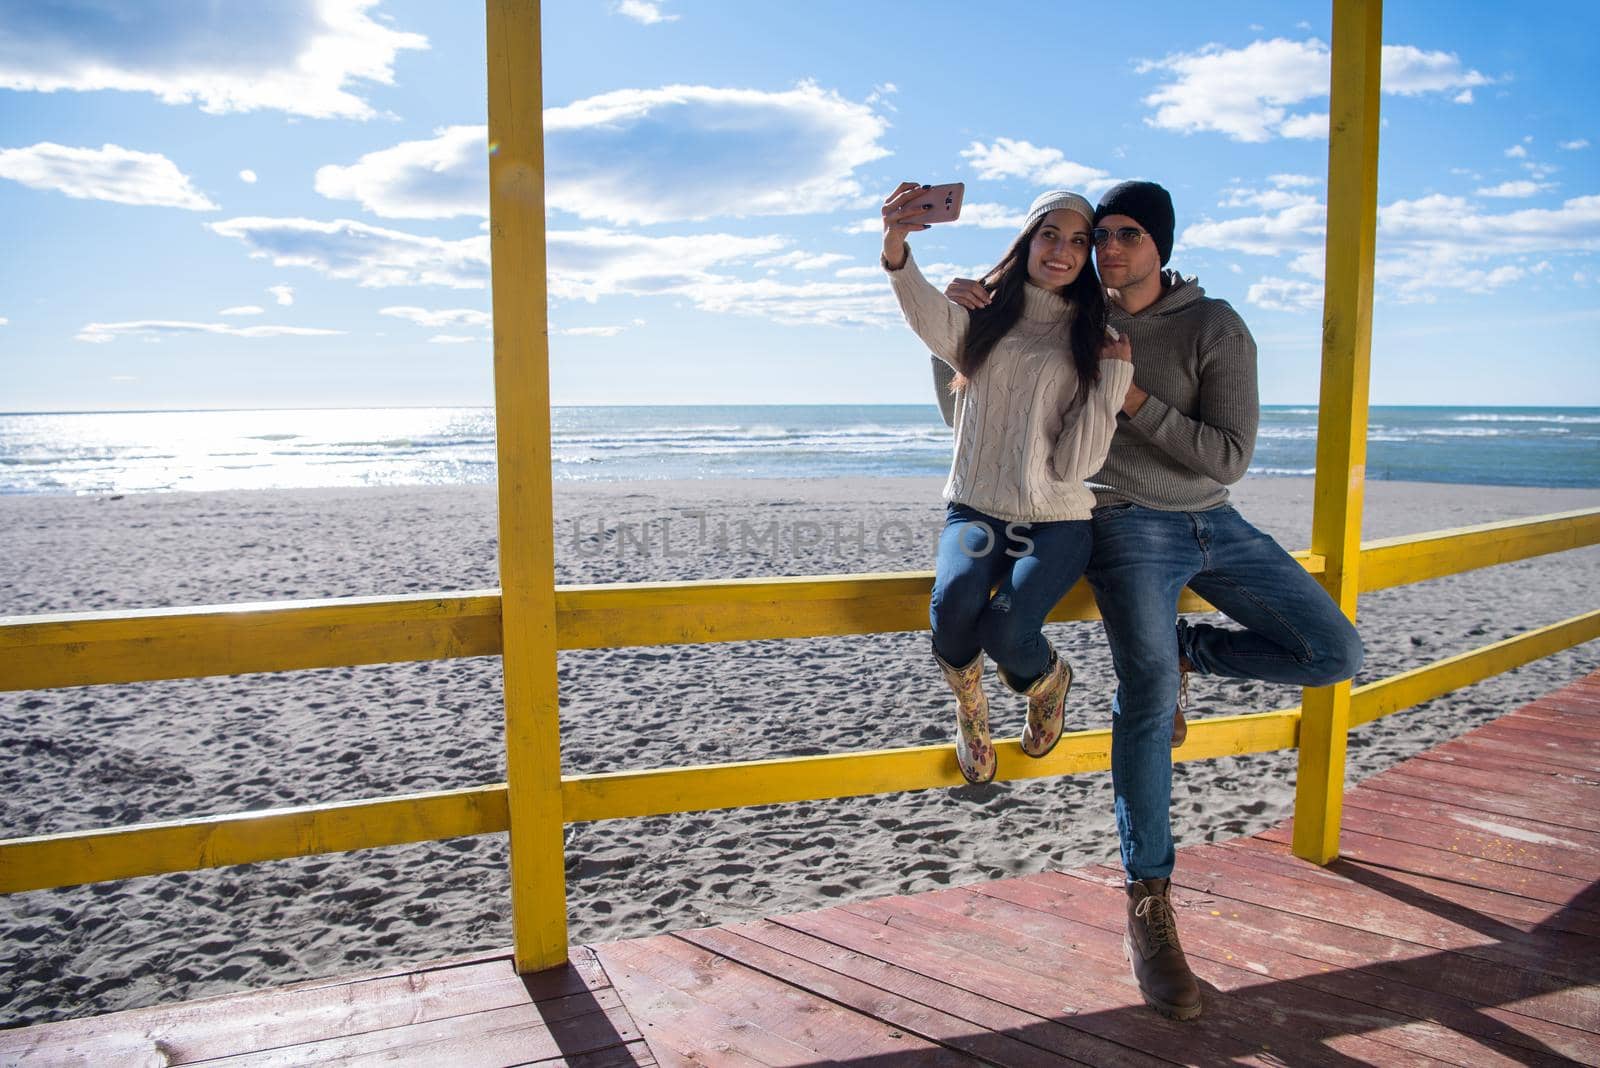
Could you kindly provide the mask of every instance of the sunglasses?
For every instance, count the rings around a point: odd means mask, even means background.
[[[1092,242],[1096,248],[1104,248],[1114,236],[1118,244],[1128,247],[1137,246],[1148,232],[1131,226],[1117,228],[1113,230],[1101,227],[1094,228],[1091,232]]]

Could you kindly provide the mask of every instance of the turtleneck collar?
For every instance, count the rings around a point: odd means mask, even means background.
[[[1060,322],[1066,314],[1070,302],[1059,294],[1030,283],[1025,283],[1022,318],[1037,322]]]

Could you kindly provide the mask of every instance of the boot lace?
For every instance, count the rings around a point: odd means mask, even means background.
[[[1164,897],[1156,894],[1149,894],[1139,901],[1135,908],[1135,916],[1145,923],[1153,948],[1158,948],[1163,945],[1178,946],[1178,939],[1175,915],[1168,900]]]

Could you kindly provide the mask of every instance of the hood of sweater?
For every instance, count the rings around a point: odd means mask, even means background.
[[[1176,271],[1171,269],[1162,271],[1163,285],[1163,294],[1156,302],[1135,315],[1130,315],[1119,307],[1115,301],[1108,301],[1108,321],[1113,323],[1138,319],[1154,319],[1180,314],[1205,298],[1205,292],[1195,277],[1184,278]]]

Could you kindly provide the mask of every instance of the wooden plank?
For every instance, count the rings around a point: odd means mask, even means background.
[[[1192,890],[1180,884],[1174,895],[1184,944],[1204,949],[1207,959],[1222,959],[1254,970],[1267,967],[1259,954],[1281,953],[1309,962],[1295,981],[1407,1015],[1436,1020],[1464,1031],[1535,1050],[1555,1049],[1564,1056],[1588,1057],[1588,1050],[1600,1055],[1600,1039],[1587,1029],[1587,1012],[1568,1013],[1564,1024],[1500,1006],[1517,998],[1503,989],[1503,967],[1397,941],[1315,917],[1302,916],[1239,900]],[[1083,895],[1082,884],[1103,887],[1110,894],[1121,894],[1122,876],[1119,869],[1100,867],[1036,876],[1031,882],[1069,898]],[[1051,902],[1053,909],[1088,920],[1085,908]]]
[[[1591,937],[1600,937],[1600,919],[1592,913],[1565,909],[1548,902],[1511,895],[1449,879],[1441,879],[1389,867],[1367,864],[1346,857],[1319,869],[1323,875],[1370,890],[1419,903],[1441,901],[1450,903],[1441,907],[1477,912],[1525,931],[1541,928]],[[1256,866],[1295,878],[1305,866],[1279,843],[1250,839],[1209,844],[1204,848],[1221,850],[1223,856],[1245,866]]]
[[[1527,759],[1541,764],[1572,768],[1580,772],[1594,772],[1600,760],[1600,753],[1594,756],[1564,746],[1559,739],[1539,740],[1524,740],[1514,736],[1508,731],[1492,734],[1469,734],[1428,750],[1418,756],[1429,755],[1442,758],[1447,754],[1455,762],[1466,762],[1481,756],[1487,758],[1504,757],[1516,760]]]
[[[795,916],[732,926],[726,929],[792,956],[856,978],[992,1032],[1017,1035],[1021,1040],[1056,1057],[1111,1068],[1129,1068],[1168,1063],[1048,1018],[939,980],[924,973],[789,927]]]
[[[1559,906],[1573,902],[1589,888],[1591,882],[1579,874],[1517,865],[1428,845],[1418,845],[1398,839],[1378,836],[1352,828],[1346,830],[1344,856],[1349,859],[1466,883]],[[1290,828],[1281,825],[1262,832],[1257,837],[1265,841],[1284,843],[1289,840]],[[1575,906],[1591,913],[1594,909],[1581,905]]]
[[[925,1040],[898,1031],[876,1020],[750,969],[669,935],[626,943],[616,943],[602,951],[602,958],[618,990],[624,981],[615,973],[619,965],[635,976],[645,975],[719,1011],[724,1017],[718,1032],[738,1037],[751,1025],[779,1035],[825,1061],[877,1056],[913,1056],[928,1064],[966,1064],[968,1059]]]
[[[1490,736],[1521,740],[1556,741],[1573,752],[1592,753],[1600,749],[1600,738],[1596,737],[1593,725],[1573,722],[1566,717],[1517,717],[1494,722]]]
[[[1236,913],[1236,902],[1223,909],[1203,907],[1210,902],[1178,899],[1182,941],[1195,972],[1210,981],[1218,968],[1242,971],[1256,978],[1243,995],[1273,1011],[1287,1002],[1301,1004],[1321,1029],[1303,1034],[1305,1042],[1321,1042],[1327,1033],[1361,1032],[1379,1041],[1462,1065],[1560,1063],[1560,1057],[1528,1057],[1528,1050],[1542,1051],[1544,1044],[1523,1038],[1514,1026],[1481,1016],[1480,1010],[1451,996],[1389,979],[1363,955],[1351,954],[1349,965],[1332,972],[1325,961],[1308,956],[1305,937],[1331,933],[1327,926],[1304,920],[1288,934],[1278,933],[1282,917],[1271,910],[1246,906],[1243,918]],[[1102,878],[1000,880],[975,886],[975,893],[998,898],[1014,910],[1011,922],[1026,928],[1031,911],[1120,933],[1119,919],[1126,900],[1119,872],[1106,868],[1087,871]],[[1446,1020],[1459,1021],[1482,1041],[1466,1049],[1458,1036],[1447,1029]],[[1571,1050],[1600,1052],[1600,1042],[1576,1041],[1574,1031],[1566,1044]],[[1262,975],[1282,985],[1258,983]],[[1570,1030],[1544,1025],[1547,1033]],[[1538,1023],[1521,1017],[1517,1024]]]
[[[1354,806],[1345,819],[1346,830],[1510,866],[1558,874],[1582,881],[1600,874],[1600,856],[1591,850],[1572,849],[1529,835],[1506,835],[1459,825],[1453,828],[1416,820],[1407,815],[1390,815]],[[1267,833],[1266,840],[1281,840]]]
[[[1507,973],[1503,986],[1521,998],[1554,993],[1590,1014],[1600,1013],[1600,989],[1574,987],[1587,981],[1583,976],[1563,978],[1554,972],[1541,936],[1529,936],[1497,921],[1476,920],[1467,910],[1455,909],[1458,921],[1407,901],[1373,895],[1352,884],[1314,887],[1296,880],[1283,879],[1217,851],[1190,850],[1189,861],[1175,869],[1173,877],[1177,884],[1217,896],[1247,901],[1299,915],[1329,919],[1345,927],[1372,932],[1399,941],[1471,956],[1502,966]],[[1478,927],[1491,926],[1494,935],[1486,936]]]
[[[581,1053],[573,1055],[563,1054],[556,1057],[534,1061],[517,1062],[521,1065],[575,1068],[616,1068],[629,1065],[644,1066],[653,1066],[659,1064],[643,1038],[626,1044],[594,1052]]]
[[[1045,970],[1052,980],[1072,990],[1090,969],[1132,983],[1119,932],[1039,912],[1006,908],[1005,902],[963,889],[932,892],[886,902],[855,903],[844,908],[888,922],[914,928],[964,954],[1026,960]],[[1424,1065],[1428,1060],[1359,1034],[1320,1034],[1322,1012],[1293,990],[1276,990],[1271,998],[1258,997],[1259,974],[1217,965],[1202,978],[1206,1009],[1198,1019],[1184,1022],[1186,1056],[1211,1056],[1198,1041],[1202,1032],[1211,1031],[1220,1046],[1242,1048],[1252,1057],[1285,1057],[1298,1064],[1346,1065],[1351,1057],[1374,1063]],[[1122,1011],[1132,1018],[1155,1015],[1143,1007]],[[1304,1042],[1306,1034],[1319,1034],[1315,1045]],[[1082,1013],[1072,1021],[1075,1027],[1083,1021]]]
[[[567,1016],[560,1000],[515,1006],[317,1042],[237,1055],[204,1062],[218,1068],[275,1068],[335,1062],[353,1068],[401,1063],[493,1068],[611,1049],[639,1038],[627,1010],[617,1003],[594,1009],[594,1000],[585,995],[581,1000],[588,1008]],[[616,992],[607,992],[607,999],[617,1001]]]
[[[45,1024],[12,1032],[0,1032],[0,1052],[63,1057],[70,1051],[109,1063],[131,1053],[156,1051],[178,1064],[354,1034],[356,1029],[376,1031],[405,1024],[435,1021],[458,1015],[576,995],[597,996],[607,991],[608,983],[591,954],[577,946],[572,953],[572,966],[519,978],[508,956],[472,960],[449,966],[317,982]]]
[[[559,1065],[565,1068],[616,1068],[620,1065],[640,1065],[647,1066],[659,1064],[643,1038],[623,1046],[616,1046],[589,1054],[563,1054],[558,1057],[550,1057],[545,1060],[525,1060],[522,1065],[543,1065],[549,1068],[555,1068]]]
[[[745,1020],[731,1021],[724,1012],[642,972],[637,972],[613,956],[609,946],[602,948],[602,959],[608,960],[616,973],[615,987],[639,1025],[657,1062],[668,1065],[725,1065],[736,1068],[807,1063],[816,1056],[802,1046]]]
[[[1587,788],[1573,782],[1532,783],[1525,777],[1508,777],[1421,761],[1411,761],[1373,776],[1362,783],[1363,787],[1409,793],[1413,796],[1443,795],[1464,798],[1463,802],[1490,811],[1502,810],[1515,814],[1590,831],[1600,831],[1600,788]]]
[[[1220,1048],[1243,1063],[1271,1063],[1255,1057],[1247,1045],[1216,1036],[1219,1029],[1201,1019],[1197,1031],[1145,1009],[1130,977],[1119,971],[1115,975],[1089,961],[1068,979],[986,955],[952,947],[921,929],[839,909],[773,918],[775,923],[926,977],[941,984],[1003,1005],[1012,1010],[1127,1048],[1130,1056],[1172,1062],[1182,1058],[1180,1050],[1194,1048],[1210,1052]],[[1026,1032],[1041,1046],[1054,1033],[1031,1024]]]
[[[1447,798],[1418,798],[1381,791],[1358,788],[1347,795],[1347,806],[1403,817],[1414,822],[1448,828],[1464,827],[1516,839],[1555,846],[1594,858],[1600,858],[1600,833],[1560,827],[1501,813],[1488,813],[1454,804]]]
[[[944,1013],[918,1001],[750,939],[727,929],[713,928],[680,933],[679,937],[691,944],[765,974],[778,981],[797,986],[894,1028],[932,1043],[1002,1064],[1046,1066],[1089,1063],[1077,1060],[1067,1061],[1014,1037],[974,1026],[973,1022]]]

